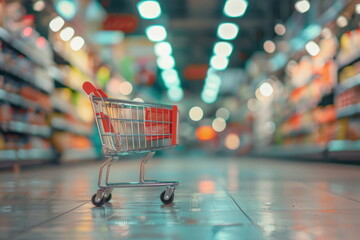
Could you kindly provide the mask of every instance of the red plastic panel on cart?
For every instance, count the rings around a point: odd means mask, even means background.
[[[98,117],[99,115],[102,122],[103,128],[105,133],[110,133],[108,132],[114,133],[115,131],[110,119],[107,115],[101,112],[96,114]]]
[[[171,138],[171,134],[172,127],[171,129],[172,121],[172,110],[160,108],[148,107],[146,108],[145,109],[145,116],[146,136],[147,134],[146,139],[147,141],[160,139]]]

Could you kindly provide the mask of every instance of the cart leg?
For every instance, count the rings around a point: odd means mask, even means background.
[[[149,154],[143,158],[140,165],[140,183],[152,182],[154,181],[145,180],[145,173],[146,169],[145,168],[146,163],[152,158],[155,153],[156,152],[149,152],[151,153],[147,153]]]
[[[102,172],[104,167],[111,162],[112,162],[113,158],[111,157],[109,157],[101,166],[99,171],[98,184],[99,188],[103,188],[105,187],[101,185],[102,177]]]
[[[112,158],[110,162],[108,163],[106,173],[105,184],[108,185],[109,183],[108,178],[109,180],[110,169],[113,163],[117,160],[116,158]]]
[[[99,201],[104,197],[104,194],[106,190],[104,189],[99,189],[98,191],[97,189],[96,197],[97,198],[94,200]]]

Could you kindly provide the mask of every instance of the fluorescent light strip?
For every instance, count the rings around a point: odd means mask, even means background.
[[[140,1],[137,5],[138,10],[141,17],[145,19],[153,19],[158,18],[161,14],[161,8],[158,2],[156,1]]]
[[[177,102],[183,99],[184,93],[181,87],[180,79],[177,71],[174,69],[175,65],[175,60],[172,55],[172,48],[169,42],[164,41],[167,37],[167,33],[165,27],[160,25],[153,25],[146,28],[146,34],[149,40],[155,42],[154,49],[155,54],[158,58],[157,59],[157,64],[159,69],[163,70],[161,74],[162,78],[167,89],[167,93],[168,97],[171,101]],[[151,19],[158,18],[161,14],[161,8],[158,2],[150,0],[148,1],[140,1],[137,5],[138,10],[141,17],[145,19]]]
[[[231,17],[240,17],[244,15],[247,9],[248,3],[247,1],[243,0],[227,0],[225,4],[224,9],[223,11],[226,16]]]
[[[204,102],[209,104],[214,103],[217,99],[221,84],[221,80],[219,76],[215,73],[215,70],[221,71],[226,69],[228,65],[230,56],[233,50],[233,45],[225,41],[220,41],[215,44],[213,50],[214,54],[210,60],[210,68],[206,77],[202,93],[201,94],[201,98]],[[238,17],[243,16],[248,6],[248,2],[245,0],[227,0],[224,7],[224,14],[229,17]],[[228,22],[219,24],[217,32],[218,37],[223,40],[232,40],[236,38],[238,34],[239,30],[238,25],[233,23]]]

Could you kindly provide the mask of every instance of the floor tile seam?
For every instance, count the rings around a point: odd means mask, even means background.
[[[314,185],[310,183],[307,183],[305,184],[315,189],[321,190],[321,191],[333,194],[334,195],[341,197],[345,199],[350,200],[355,202],[360,203],[360,200],[358,200],[344,196],[344,195],[334,192],[330,190],[325,189],[320,187],[314,186]]]
[[[61,217],[73,211],[74,210],[79,208],[83,206],[88,203],[89,203],[89,201],[85,201],[87,202],[84,202],[80,205],[73,208],[65,212],[48,219],[45,220],[35,225],[28,228],[21,232],[17,235],[13,237],[12,237],[8,240],[14,240],[19,238],[26,234],[28,232],[40,226],[52,221]]]
[[[228,195],[237,207],[244,215],[257,230],[262,234],[263,234],[263,230],[262,230],[261,226],[260,226],[246,213],[236,201],[234,197],[228,192],[227,193]]]

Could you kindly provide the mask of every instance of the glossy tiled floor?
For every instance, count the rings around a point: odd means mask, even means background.
[[[81,165],[52,166],[46,168],[23,170],[18,174],[0,172],[0,239],[174,239],[296,239],[300,240],[321,239],[360,239],[360,168],[355,166],[345,166],[328,164],[278,161],[272,160],[188,157],[184,158],[153,159],[150,163],[150,167],[147,173],[150,178],[181,180],[183,184],[176,190],[174,204],[163,206],[158,198],[163,188],[126,189],[114,190],[112,201],[101,208],[95,208],[88,199],[96,190],[97,171],[100,163],[85,163]],[[113,171],[113,180],[136,180],[138,161],[119,161]]]

